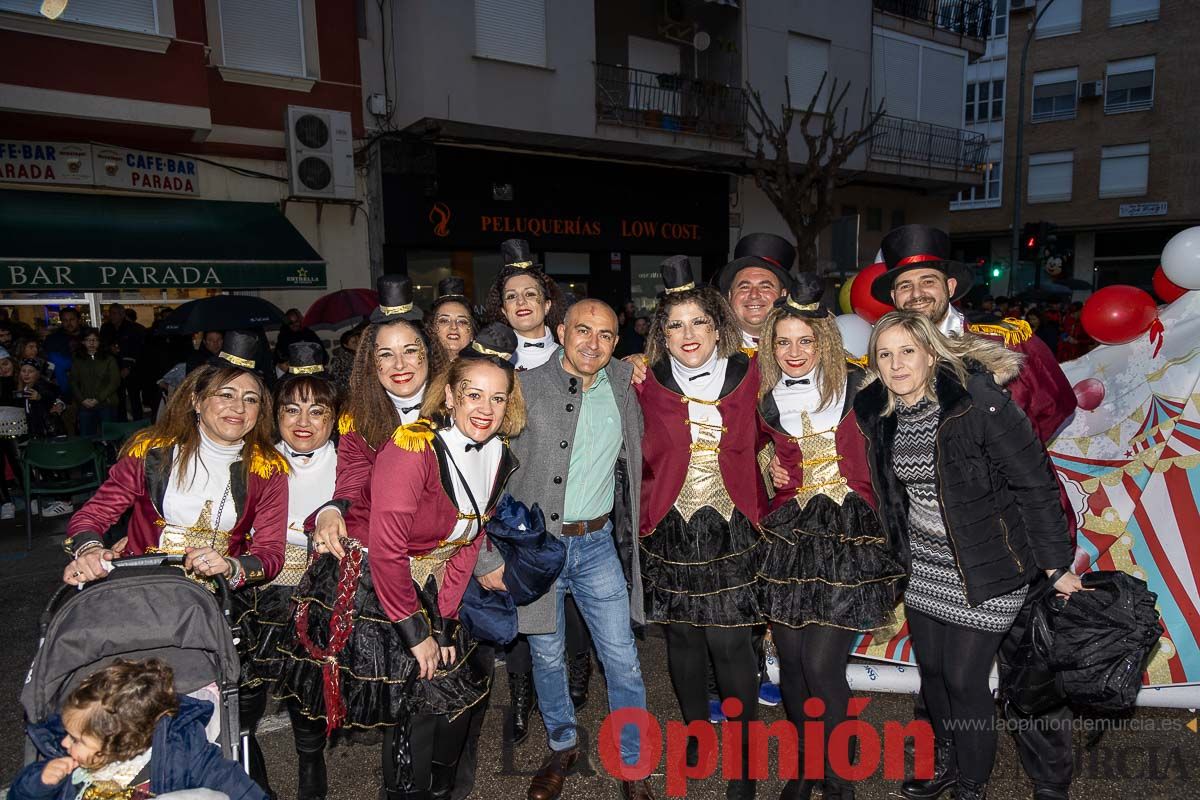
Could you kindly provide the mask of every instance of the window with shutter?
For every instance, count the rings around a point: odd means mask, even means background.
[[[1073,150],[1032,154],[1029,159],[1028,182],[1028,202],[1033,203],[1060,202],[1069,201],[1072,196],[1073,164]]]
[[[1049,0],[1038,0],[1037,10],[1041,17],[1036,33],[1037,38],[1046,38],[1077,33],[1081,30],[1082,8],[1082,0],[1055,0],[1043,14],[1040,13],[1047,7]]]
[[[1132,24],[1159,19],[1159,0],[1111,0],[1110,9],[1109,26],[1116,26]]]
[[[1033,101],[1031,121],[1038,122],[1073,119],[1076,113],[1077,81],[1077,68],[1064,69],[1035,73],[1033,81]]]
[[[152,34],[159,33],[155,0],[104,0],[104,2],[71,2],[59,18],[64,21]],[[0,11],[8,11],[40,17],[41,0],[0,0]]]
[[[536,66],[547,66],[546,25],[546,0],[475,0],[475,51],[477,56]]]
[[[300,0],[219,0],[221,43],[224,66],[255,72],[300,77],[305,76],[303,13]]]
[[[1149,142],[1133,144],[1102,147],[1099,197],[1117,197],[1138,196],[1147,194],[1149,158]]]
[[[922,47],[920,111],[917,118],[922,121],[959,129],[962,125],[963,92],[965,69],[965,58],[961,55],[927,47]]]
[[[886,113],[890,116],[905,119],[917,119],[920,60],[921,55],[920,48],[917,44],[888,37],[876,36],[874,61],[876,82],[875,86],[883,88],[882,97],[876,95],[875,102],[885,101]]]
[[[1153,105],[1155,74],[1155,56],[1112,62],[1106,66],[1105,113],[1118,113],[1149,110]]]
[[[827,107],[829,90],[832,76],[826,76],[829,69],[829,41],[792,33],[788,37],[788,76],[791,107],[797,109],[806,109],[820,86],[821,94],[813,109],[823,113]],[[820,85],[824,77],[824,86]]]

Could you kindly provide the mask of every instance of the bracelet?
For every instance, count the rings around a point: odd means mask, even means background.
[[[73,553],[73,558],[77,559],[84,554],[94,549],[104,549],[104,546],[102,542],[94,540],[89,540],[82,545]]]
[[[226,556],[225,561],[231,566],[231,573],[227,581],[230,587],[235,589],[240,588],[244,580],[244,576],[238,561],[234,558]]]
[[[1065,568],[1060,568],[1054,571],[1049,578],[1049,581],[1052,587],[1067,573],[1068,575],[1069,569]]]

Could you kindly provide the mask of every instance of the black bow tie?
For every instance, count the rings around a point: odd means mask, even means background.
[[[785,386],[790,387],[796,384],[807,385],[811,384],[811,379],[807,378],[802,378],[798,379],[784,379]]]
[[[487,442],[482,442],[476,443],[472,442],[465,445],[465,449],[464,452],[469,452],[472,450],[476,450],[477,452],[481,452],[482,448]]]
[[[410,406],[401,406],[401,414],[406,414],[419,409],[421,404],[418,404]]]
[[[315,451],[312,452],[302,453],[291,451],[290,448],[288,452],[291,458],[297,458],[301,457],[305,458],[311,458],[315,453]]]
[[[699,378],[711,375],[711,371],[706,371],[693,376],[689,376],[688,380],[693,381]]]
[[[546,343],[542,342],[526,342],[521,345],[526,348],[544,348]]]

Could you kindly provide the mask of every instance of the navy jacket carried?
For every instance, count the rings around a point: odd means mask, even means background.
[[[231,800],[268,800],[265,792],[233,761],[223,758],[217,745],[207,741],[205,727],[213,712],[213,704],[180,695],[178,714],[161,718],[154,729],[150,767],[150,791],[155,795],[188,789],[205,788],[226,794]],[[40,761],[29,765],[12,781],[7,800],[74,800],[77,790],[73,787],[69,776],[56,785],[44,786],[40,777],[46,762]],[[29,726],[28,733],[39,753],[45,760],[67,756],[61,743],[66,733],[57,714],[44,723]]]
[[[986,370],[971,371],[965,387],[950,369],[941,368],[936,379],[936,398],[942,409],[935,442],[936,481],[944,522],[969,604],[976,605],[1030,583],[1039,569],[1070,568],[1074,551],[1055,478],[1044,449],[1028,418]],[[879,379],[861,388],[853,403],[857,418],[867,441],[867,456],[881,520],[904,564],[910,564],[907,493],[892,464],[897,415],[883,415],[888,392]]]

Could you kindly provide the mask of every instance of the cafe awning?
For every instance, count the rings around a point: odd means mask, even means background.
[[[326,288],[326,263],[274,204],[120,196],[86,193],[70,193],[0,190],[0,290],[59,291],[112,291],[141,288],[199,288],[222,289],[289,288]]]

